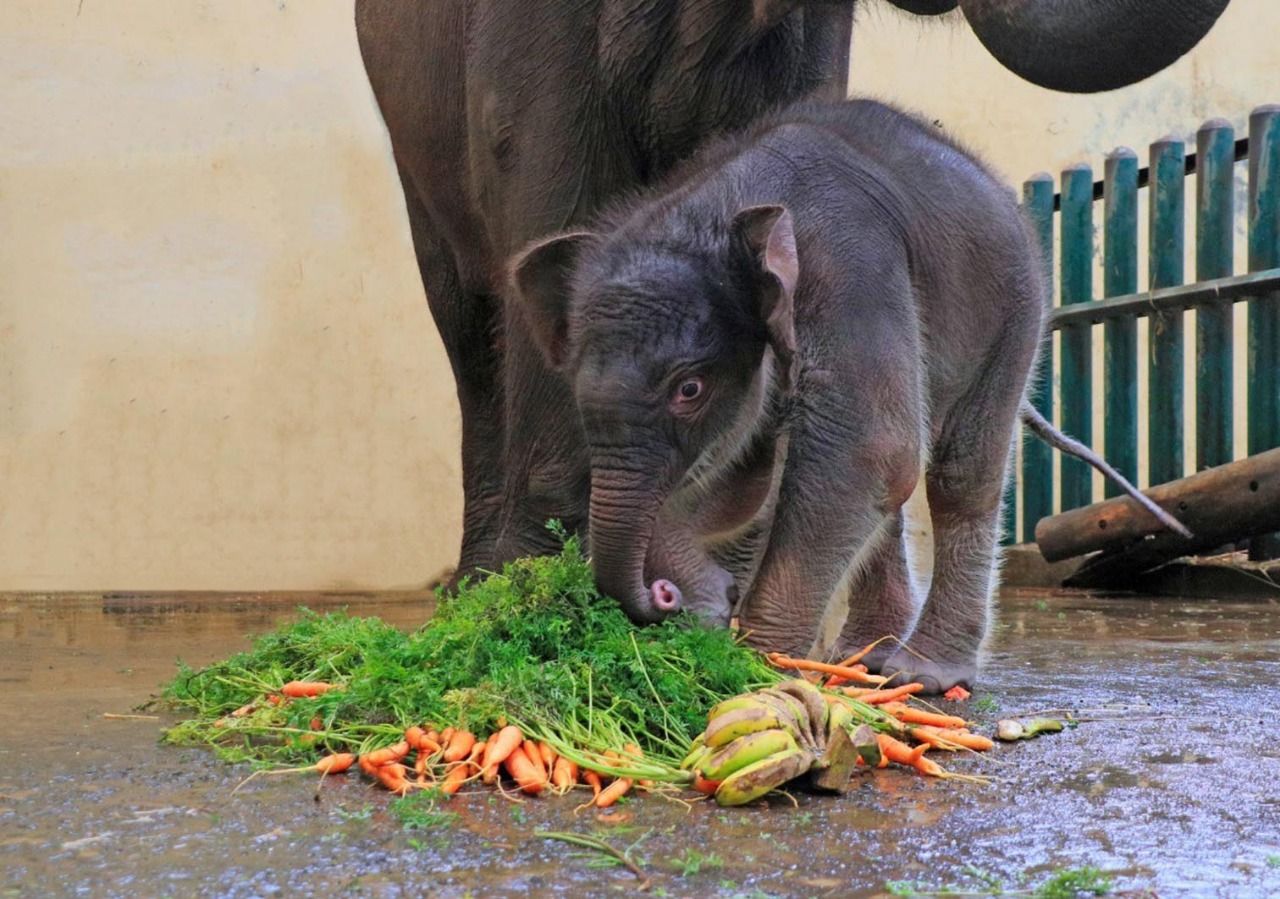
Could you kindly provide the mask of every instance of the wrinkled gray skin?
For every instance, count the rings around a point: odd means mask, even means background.
[[[612,198],[661,178],[709,135],[742,127],[765,110],[815,91],[844,96],[853,0],[356,0],[355,15],[359,45],[373,90],[389,131],[428,302],[451,362],[461,408],[465,516],[459,573],[492,568],[515,556],[555,549],[543,522],[557,516],[574,530],[586,521],[589,460],[567,386],[548,371],[522,328],[504,329],[503,262],[530,240],[586,220]],[[1226,0],[963,0],[962,9],[990,50],[1022,75],[1064,90],[1094,90],[1138,80],[1166,65],[1202,37]],[[952,10],[956,0],[892,0],[903,9],[926,15]]]
[[[839,650],[853,650],[883,634],[910,634],[910,650],[876,656],[877,667],[918,676],[932,692],[973,681],[989,621],[1001,490],[1018,412],[1047,311],[1036,247],[1010,190],[933,128],[875,102],[801,105],[766,119],[747,134],[711,147],[655,195],[604,220],[597,230],[547,238],[513,262],[513,282],[545,356],[572,383],[591,457],[590,535],[598,584],[632,608],[683,604],[713,621],[728,623],[730,597],[706,592],[703,585],[731,572],[744,598],[740,621],[752,644],[802,657],[810,652],[828,604],[847,583],[851,607]],[[915,597],[904,548],[902,509],[923,471],[934,532],[934,571],[927,597]],[[646,586],[644,565],[654,543],[664,544],[665,578]]]

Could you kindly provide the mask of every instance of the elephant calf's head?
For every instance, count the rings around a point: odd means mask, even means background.
[[[630,221],[606,236],[581,232],[555,236],[532,246],[514,261],[511,277],[527,321],[547,360],[571,383],[591,451],[590,541],[598,586],[619,600],[634,621],[655,621],[681,607],[680,588],[663,578],[646,585],[644,564],[660,508],[678,486],[700,481],[735,461],[760,427],[775,391],[789,389],[795,355],[793,296],[799,272],[792,216],[779,205],[746,208],[731,217],[695,221],[669,214],[664,222]]]

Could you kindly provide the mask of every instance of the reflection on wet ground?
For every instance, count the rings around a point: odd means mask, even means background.
[[[247,770],[223,765],[204,752],[158,745],[159,721],[102,719],[103,712],[129,712],[173,673],[175,658],[199,666],[248,645],[245,638],[291,616],[299,601],[317,609],[343,605],[411,628],[430,612],[424,597],[2,597],[0,606],[0,896],[88,895],[261,896],[297,890],[368,895],[608,895],[633,891],[636,878],[621,869],[592,867],[593,856],[532,836],[540,829],[587,830],[623,847],[633,842],[658,895],[873,896],[904,880],[933,891],[952,884],[982,896],[997,881],[1007,890],[1041,881],[1058,870],[1090,865],[1112,873],[1117,889],[1154,891],[1162,896],[1280,896],[1280,732],[1272,699],[1280,682],[1280,605],[1005,592],[994,647],[968,713],[981,720],[1059,708],[1080,708],[1102,718],[1127,709],[1127,722],[1098,722],[953,765],[997,778],[991,787],[942,783],[890,771],[865,779],[842,799],[798,796],[799,809],[782,797],[763,807],[729,810],[643,798],[602,819],[575,811],[573,798],[514,803],[489,794],[457,798],[452,826],[424,832],[406,832],[386,813],[387,796],[352,777],[316,782],[290,777],[258,779],[231,797]]]

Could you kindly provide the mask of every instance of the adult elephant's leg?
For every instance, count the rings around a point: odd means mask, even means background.
[[[560,521],[568,531],[585,534],[590,492],[590,464],[574,398],[564,378],[549,368],[525,327],[520,312],[508,304],[504,365],[506,444],[504,460],[505,481],[496,564],[526,555],[550,554],[559,551],[559,541],[546,525],[551,518]]]
[[[429,306],[452,367],[461,414],[464,511],[461,550],[454,582],[462,576],[493,566],[502,494],[502,461],[503,429],[496,298],[482,293],[468,292],[461,285],[453,252],[435,230],[410,178],[401,175],[415,252]]]
[[[859,560],[848,586],[848,616],[836,644],[834,657],[843,659],[883,637],[906,639],[918,610],[918,600],[914,592],[914,581],[909,566],[903,511],[899,510],[887,519],[878,541],[868,548],[865,559]],[[900,646],[896,639],[888,639],[878,645],[862,659],[872,671],[878,671]]]

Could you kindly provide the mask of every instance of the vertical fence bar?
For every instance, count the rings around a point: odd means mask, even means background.
[[[1232,333],[1233,311],[1230,303],[1215,307],[1201,306],[1196,311],[1197,422],[1195,467],[1200,470],[1230,462],[1232,455],[1233,397],[1232,368]],[[1197,133],[1197,154],[1196,279],[1202,281],[1231,275],[1233,266],[1233,188],[1234,130],[1227,121],[1216,119],[1205,123]]]
[[[1035,527],[1039,520],[1053,514],[1054,482],[1052,449],[1041,440],[1023,432],[1022,459],[1022,541],[1034,542]],[[1047,173],[1039,173],[1024,181],[1022,203],[1025,214],[1030,222],[1041,252],[1046,303],[1052,303],[1054,254],[1053,223],[1054,186],[1052,176]],[[1046,419],[1053,421],[1053,335],[1047,332],[1044,337],[1029,393],[1029,400]]]
[[[1063,170],[1061,177],[1060,232],[1061,254],[1061,305],[1090,302],[1092,298],[1092,205],[1092,171],[1088,165],[1080,164]],[[1091,329],[1087,324],[1065,326],[1061,331],[1062,362],[1061,369],[1061,386],[1062,428],[1069,434],[1086,444],[1092,443]],[[1092,476],[1090,468],[1082,461],[1063,455],[1061,459],[1061,506],[1064,511],[1091,503]]]
[[[1249,140],[1248,263],[1251,272],[1280,266],[1280,104],[1257,108],[1251,115]],[[1280,292],[1250,299],[1248,329],[1248,452],[1252,455],[1280,446]],[[1251,544],[1249,557],[1257,561],[1280,558],[1280,533],[1257,537]]]
[[[1138,437],[1137,322],[1134,316],[1108,320],[1104,326],[1104,456],[1117,470],[1132,482],[1138,482]],[[1137,219],[1138,161],[1136,154],[1128,148],[1118,148],[1106,157],[1104,172],[1104,297],[1136,294],[1138,285]],[[1107,479],[1105,496],[1109,497],[1122,495],[1120,488]]]
[[[1149,329],[1148,480],[1153,485],[1181,478],[1184,473],[1184,334],[1182,312],[1177,310],[1151,315]],[[1150,145],[1149,245],[1148,280],[1151,289],[1182,285],[1184,279],[1185,173],[1185,144],[1179,140],[1165,138]]]

